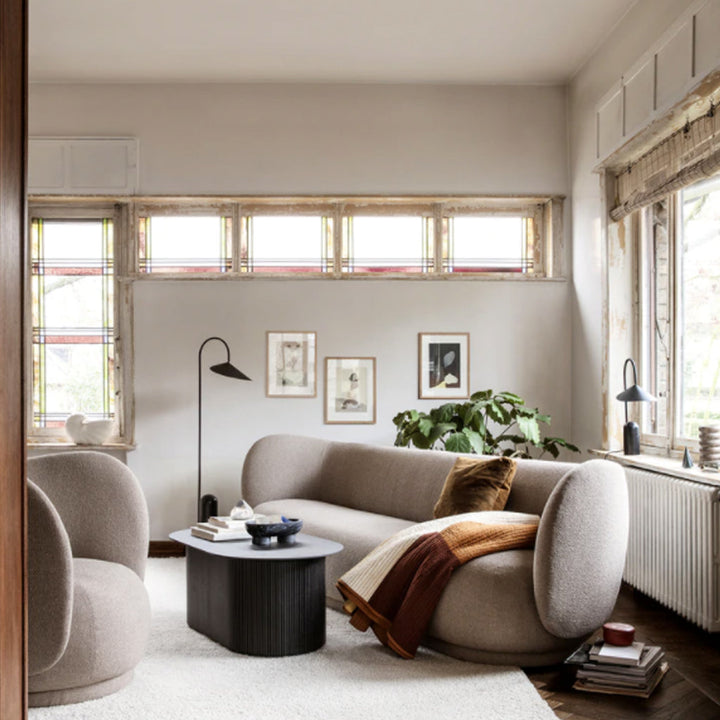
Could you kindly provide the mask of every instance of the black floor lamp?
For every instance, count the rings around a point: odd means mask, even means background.
[[[209,341],[216,340],[222,342],[227,352],[227,358],[226,362],[211,366],[210,370],[217,374],[239,380],[249,381],[250,379],[230,362],[230,351],[228,345],[222,338],[214,336],[206,339],[201,345],[198,354],[198,470],[197,493],[197,516],[198,522],[204,522],[212,515],[217,515],[217,498],[213,495],[209,494],[201,496],[202,441],[202,368],[201,359],[203,350]]]

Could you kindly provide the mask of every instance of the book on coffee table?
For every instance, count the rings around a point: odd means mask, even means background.
[[[242,528],[224,528],[213,525],[210,523],[198,522],[190,528],[192,536],[215,542],[223,541],[240,540],[250,539],[250,535],[244,527],[244,522]]]

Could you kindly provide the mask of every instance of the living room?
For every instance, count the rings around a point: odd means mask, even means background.
[[[120,320],[118,391],[124,419],[109,450],[138,476],[149,510],[151,542],[160,543],[195,520],[198,467],[198,349],[207,337],[221,336],[250,383],[232,383],[206,372],[203,376],[202,457],[203,491],[216,494],[223,515],[239,498],[242,466],[249,448],[264,435],[287,433],[388,446],[395,440],[394,415],[407,408],[428,409],[438,401],[418,397],[418,334],[467,333],[469,390],[509,390],[552,417],[551,434],[571,440],[587,459],[592,448],[611,452],[623,447],[624,406],[613,398],[623,389],[623,360],[636,355],[631,250],[625,251],[624,231],[634,220],[609,221],[603,168],[615,170],[627,156],[635,159],[687,121],[694,122],[716,94],[718,58],[702,45],[708,28],[717,28],[718,2],[618,0],[602,8],[563,3],[542,10],[543,26],[527,26],[537,3],[520,3],[510,17],[535,54],[524,59],[500,52],[516,31],[505,16],[504,40],[492,39],[481,21],[486,12],[492,28],[497,8],[426,9],[447,45],[423,65],[421,43],[404,38],[406,13],[376,24],[375,8],[349,18],[322,6],[335,27],[317,27],[300,11],[273,18],[271,9],[244,8],[193,46],[172,47],[161,40],[164,14],[159,7],[50,9],[31,4],[28,132],[30,139],[30,216],[44,219],[91,206],[116,212],[118,295],[130,308]],[[421,218],[457,201],[481,205],[499,201],[545,207],[534,272],[398,277],[399,273],[343,274],[339,233],[332,237],[334,267],[330,273],[254,274],[240,268],[243,219],[251,210],[311,208],[363,203],[379,215],[415,211]],[[228,276],[142,272],[137,257],[137,220],[146,216],[214,214],[232,218],[235,239]],[[52,153],[71,139],[117,139],[134,143],[123,159],[130,189],[112,193],[101,182],[80,192],[62,179],[60,192],[36,177],[52,175]],[[325,412],[325,358],[375,358],[374,423],[328,424]],[[267,396],[267,332],[314,332],[317,364],[313,398]],[[660,69],[652,107],[633,125],[615,122],[626,78],[651,54]],[[267,27],[259,52],[211,65],[213,38],[243,45],[227,27],[247,22],[245,44]],[[453,30],[460,35],[465,12],[477,22],[467,47],[497,44],[498,61],[459,52],[437,13],[454,16]],[[30,457],[48,451],[61,436],[61,429],[29,427]],[[103,52],[105,25],[129,33],[124,57]],[[686,74],[678,70],[688,26],[696,52]],[[203,367],[225,359],[218,344],[204,350]],[[303,45],[295,23],[326,32]],[[36,140],[65,141],[38,160]],[[662,75],[663,49],[675,37],[667,73]],[[354,25],[355,41],[343,40]],[[363,49],[363,32],[374,41]]]

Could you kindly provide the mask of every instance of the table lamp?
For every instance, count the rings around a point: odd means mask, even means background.
[[[640,454],[640,436],[638,424],[628,419],[628,402],[654,402],[658,399],[643,390],[637,383],[637,371],[635,363],[631,358],[627,358],[624,364],[623,371],[623,378],[624,390],[615,397],[625,403],[625,424],[623,430],[623,451],[625,455],[636,455]],[[626,373],[628,365],[632,366],[633,376],[633,385],[629,387],[627,385]]]
[[[228,345],[222,338],[214,336],[206,339],[201,345],[198,354],[198,462],[197,485],[197,522],[206,522],[210,516],[217,515],[217,499],[213,494],[201,495],[202,437],[202,370],[201,359],[203,350],[208,342],[215,340],[222,342],[227,352],[227,361],[222,363],[210,366],[210,370],[215,373],[230,378],[249,381],[250,379],[230,362],[230,351]]]

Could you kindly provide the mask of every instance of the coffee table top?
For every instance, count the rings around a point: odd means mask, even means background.
[[[229,558],[267,560],[309,559],[328,556],[340,552],[343,548],[342,544],[329,540],[302,533],[297,533],[295,543],[291,545],[278,545],[274,540],[270,546],[259,546],[253,545],[250,539],[227,541],[212,541],[192,536],[189,528],[170,533],[169,538],[190,547],[215,555]]]

